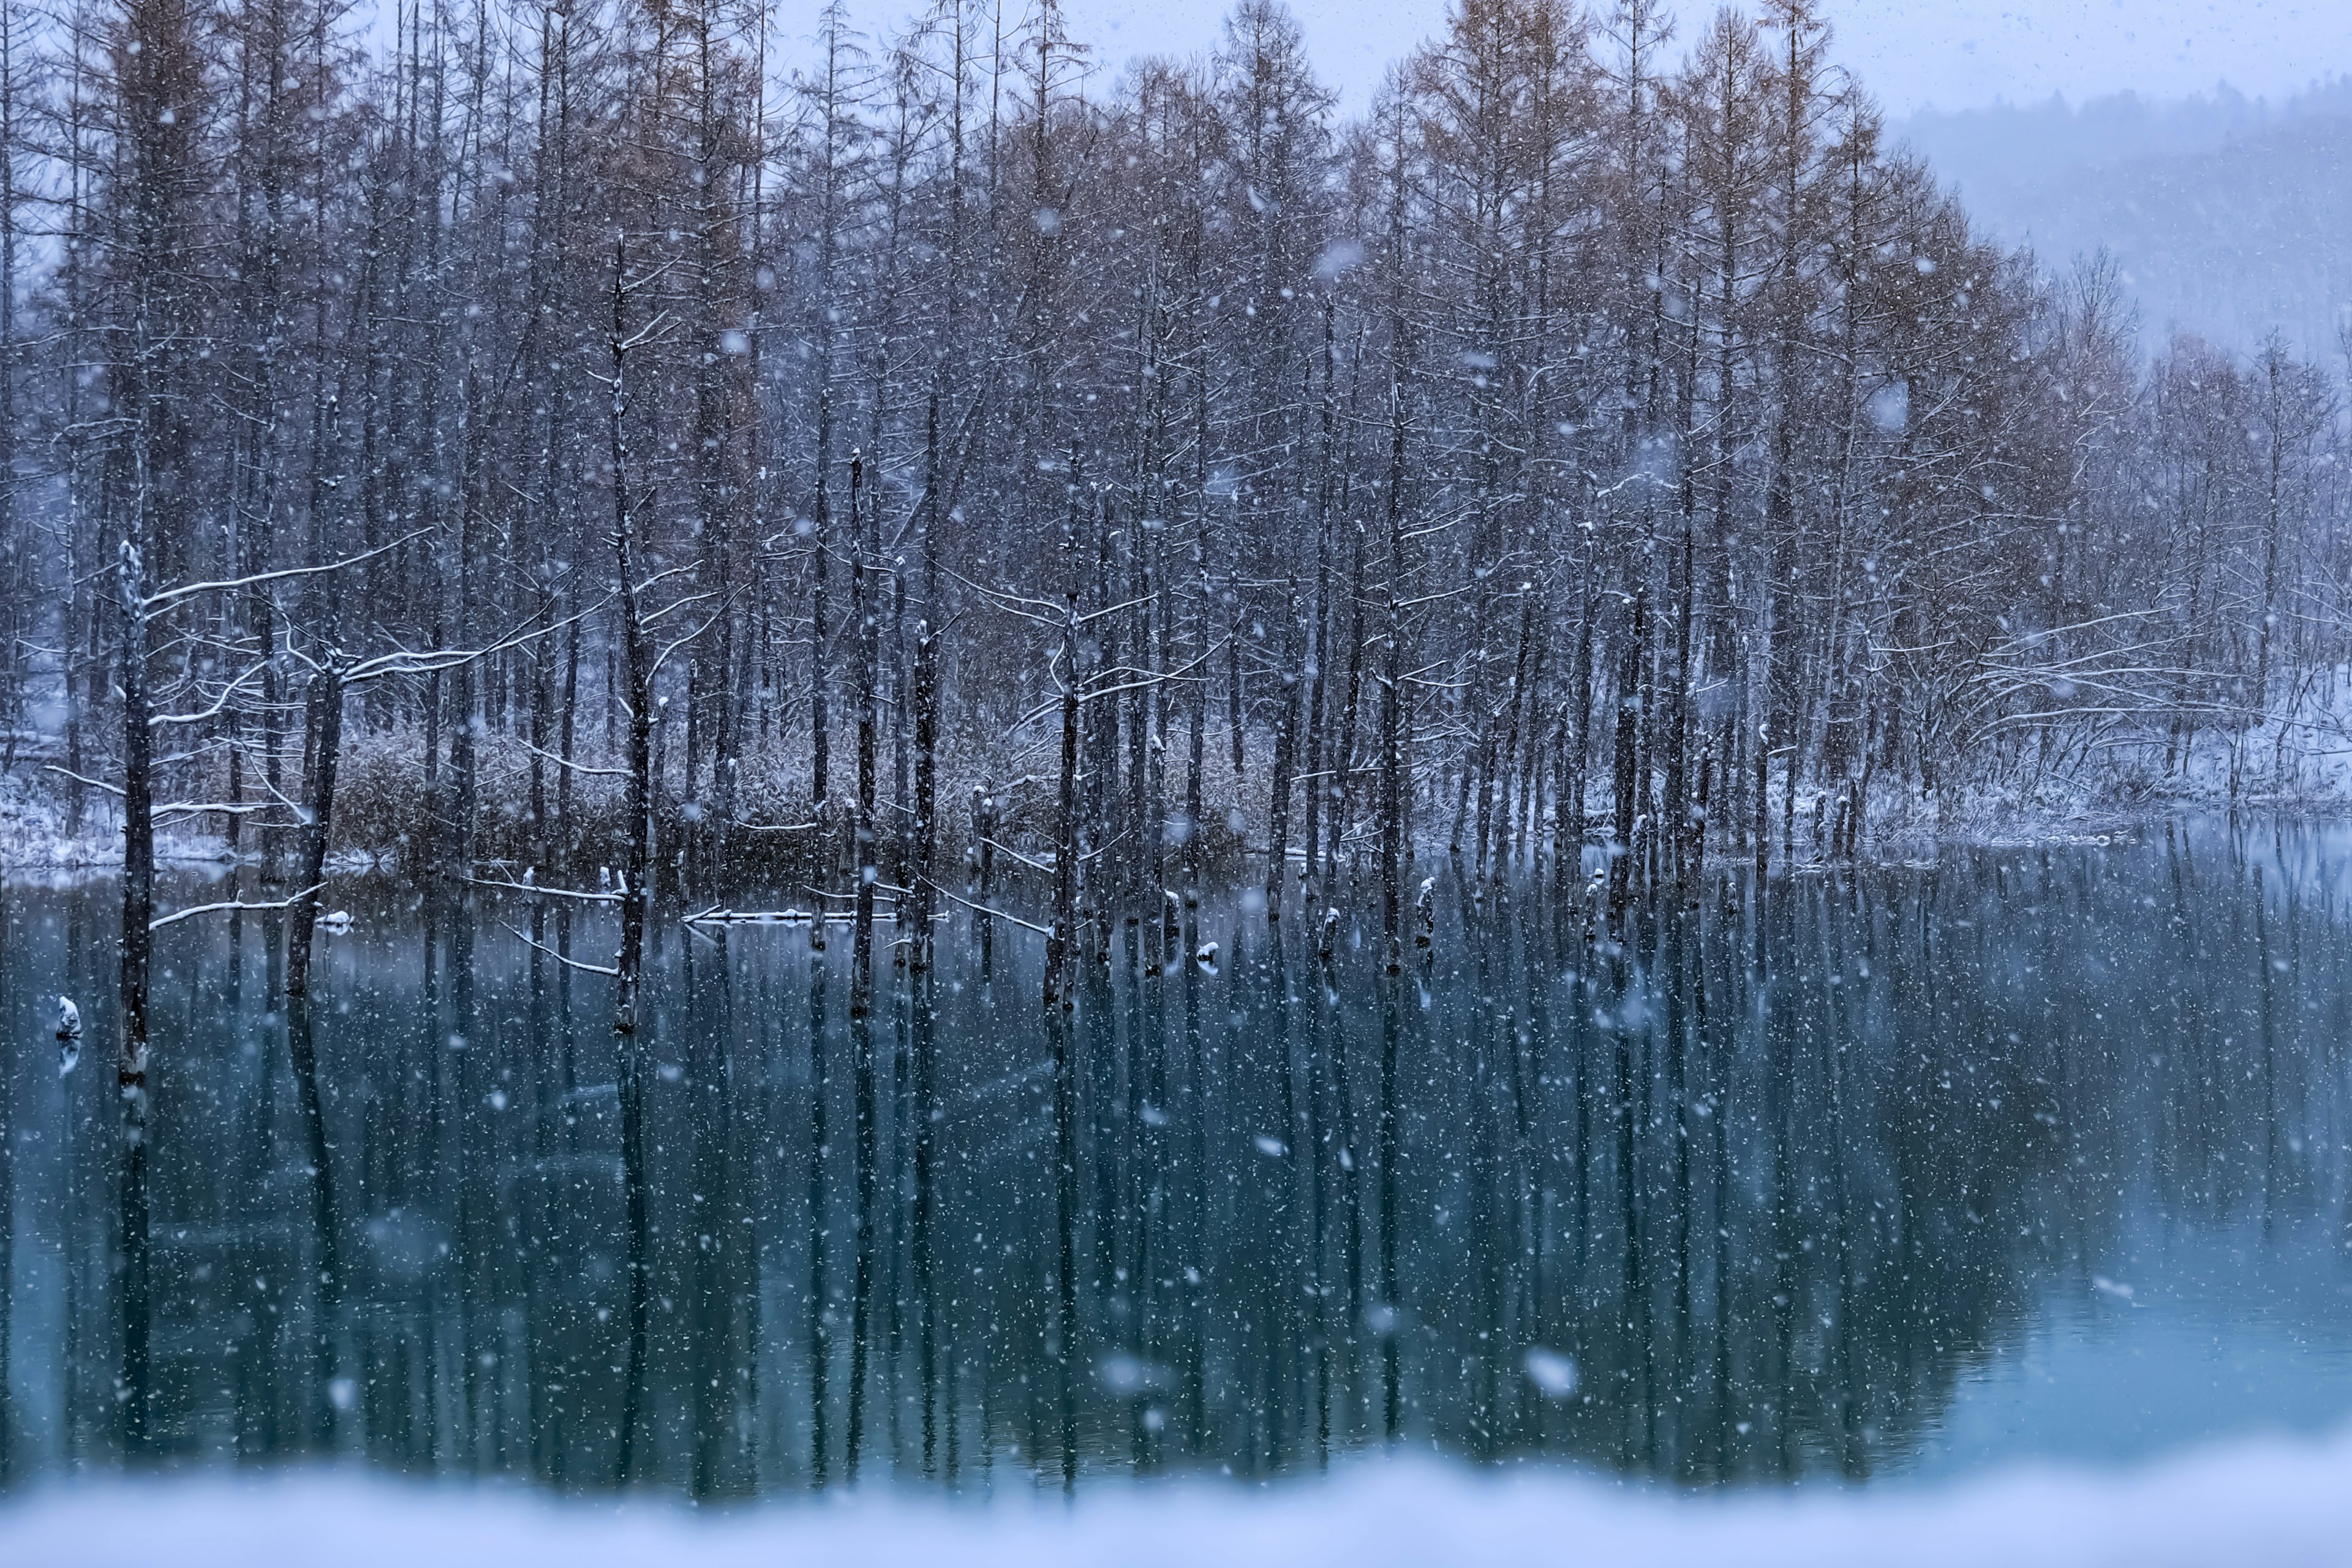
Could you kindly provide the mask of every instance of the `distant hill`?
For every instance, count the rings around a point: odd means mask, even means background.
[[[2336,78],[2278,104],[2227,90],[2160,103],[2126,94],[2071,105],[2062,100],[1954,112],[1924,110],[1894,128],[1959,191],[1974,216],[2006,241],[2030,243],[2052,267],[2103,245],[2114,252],[2141,300],[2143,338],[2153,350],[2174,330],[2192,331],[2242,353],[2279,325],[2308,353],[2336,358],[2339,324],[2352,319],[2352,78]]]

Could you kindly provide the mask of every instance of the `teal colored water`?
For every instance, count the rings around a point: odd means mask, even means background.
[[[1775,873],[1760,908],[1745,879],[1717,872],[1614,931],[1527,880],[1479,889],[1437,866],[1435,936],[1389,977],[1379,931],[1345,919],[1326,961],[1319,912],[1209,899],[1169,973],[1150,973],[1156,932],[1115,924],[1066,1015],[1041,1008],[1042,940],[1011,921],[942,921],[931,971],[908,974],[883,922],[870,1014],[852,1017],[847,931],[813,954],[805,926],[656,923],[649,1024],[635,1040],[644,1114],[635,1222],[620,1110],[630,1057],[610,1028],[609,980],[560,962],[609,963],[615,924],[603,907],[485,896],[452,904],[385,885],[340,890],[308,1021],[280,996],[278,916],[204,915],[159,932],[145,1289],[120,1222],[121,1117],[111,1073],[113,888],[5,890],[8,1472],[345,1456],[412,1474],[505,1472],[573,1489],[631,1482],[728,1497],[875,1479],[1064,1486],[1139,1470],[1285,1476],[1386,1442],[1486,1460],[1534,1458],[1692,1482],[1956,1473],[2031,1457],[2126,1459],[2242,1432],[2326,1429],[2352,1417],[2352,993],[2344,829],[2157,826],[2103,843],[1950,849],[1922,864]],[[53,1034],[58,994],[77,999],[86,1038],[69,1072]],[[124,1324],[143,1310],[152,1343],[145,1373],[125,1384]],[[169,889],[165,907],[232,896],[211,883]]]

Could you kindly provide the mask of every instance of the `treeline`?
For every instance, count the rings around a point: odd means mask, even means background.
[[[1396,936],[1415,850],[1574,868],[1589,831],[1619,843],[1617,893],[1708,851],[1852,853],[1866,827],[2046,790],[2308,792],[2336,731],[2349,559],[2336,374],[2273,343],[2250,364],[2182,341],[2145,363],[2122,275],[2098,258],[2057,275],[1989,243],[1834,64],[1814,0],[1774,0],[1678,41],[1652,1],[1470,0],[1349,121],[1277,0],[1242,0],[1205,57],[1098,72],[1055,11],[944,0],[888,37],[742,5],[405,0],[376,35],[324,0],[79,0],[0,22],[0,699],[13,769],[58,789],[74,831],[208,828],[323,875],[339,758],[346,841],[467,877],[656,879],[718,900],[756,874],[933,908],[953,859],[1049,876],[1055,929],[1157,913],[1213,856],[1249,855],[1276,903],[1363,868]]]

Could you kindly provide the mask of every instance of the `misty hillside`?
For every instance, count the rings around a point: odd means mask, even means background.
[[[2114,252],[2140,300],[2145,346],[2155,350],[2173,330],[2193,331],[2239,352],[2250,349],[2275,323],[2305,353],[2329,353],[2352,300],[2352,255],[2342,242],[2352,231],[2352,79],[2339,78],[2277,105],[2227,90],[2184,100],[2154,103],[2128,93],[2071,106],[2062,100],[1954,112],[1925,110],[1896,128],[1960,194],[1973,216],[2007,241],[2029,241],[2053,265],[2104,245]]]

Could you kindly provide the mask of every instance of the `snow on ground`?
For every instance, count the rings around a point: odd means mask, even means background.
[[[123,854],[121,823],[111,800],[97,801],[77,832],[70,830],[61,795],[26,774],[0,770],[0,874],[47,873],[60,886],[79,875],[120,873]],[[165,827],[155,834],[158,863],[175,866],[224,866],[232,859],[226,840],[216,834]]]
[[[1327,1479],[1286,1481],[1259,1490],[1205,1480],[1095,1484],[1074,1504],[1000,1484],[993,1502],[956,1501],[885,1489],[828,1502],[774,1502],[698,1512],[671,1502],[561,1500],[514,1488],[429,1486],[345,1471],[81,1481],[51,1486],[0,1507],[0,1562],[70,1568],[143,1568],[161,1558],[179,1568],[331,1563],[355,1568],[631,1568],[690,1562],[701,1568],[832,1563],[986,1568],[1116,1563],[1126,1568],[1269,1563],[1297,1568],[1507,1563],[1776,1565],[1903,1564],[1904,1568],[2261,1564],[2270,1568],[2352,1563],[2352,1432],[2321,1444],[2246,1443],[2123,1471],[2022,1470],[1937,1489],[1903,1483],[1692,1496],[1550,1472],[1475,1471],[1423,1458],[1357,1459]]]
[[[0,869],[46,869],[79,868],[102,862],[119,868],[121,858],[119,839],[110,850],[95,841],[95,835],[68,835],[57,795],[19,773],[0,770]]]

